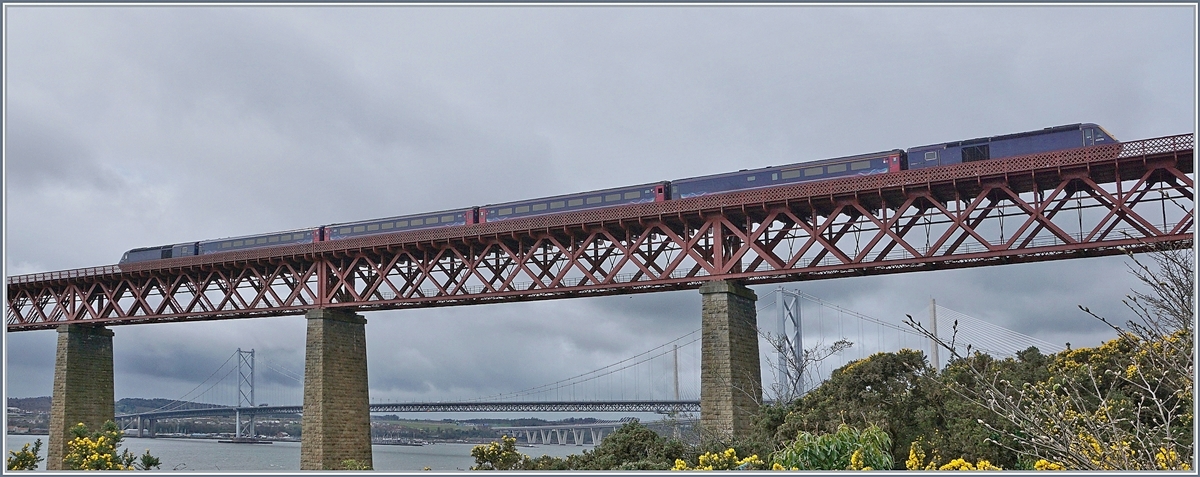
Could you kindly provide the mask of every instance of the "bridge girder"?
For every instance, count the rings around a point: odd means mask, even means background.
[[[123,324],[224,319],[301,314],[318,307],[365,311],[692,289],[712,280],[738,279],[753,284],[1111,255],[1160,247],[1191,247],[1194,225],[1193,134],[1124,143],[926,169],[474,225],[372,236],[346,240],[9,277],[6,319],[8,331],[45,329],[72,323]]]

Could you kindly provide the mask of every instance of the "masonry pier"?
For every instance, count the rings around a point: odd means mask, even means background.
[[[702,296],[701,387],[701,408],[700,423],[702,431],[717,436],[745,435],[751,428],[751,420],[762,399],[761,372],[756,321],[756,294],[740,282],[725,280],[706,283],[699,290]]]
[[[360,315],[340,310],[318,309],[306,313],[307,324],[300,468],[304,470],[343,470],[343,460],[354,460],[369,467],[372,463],[365,327],[366,319]]]
[[[92,430],[98,430],[104,422],[114,419],[113,348],[112,339],[114,332],[101,326],[70,324],[57,327],[58,334],[46,460],[46,470],[63,470],[63,461],[70,438],[68,429],[82,422]]]

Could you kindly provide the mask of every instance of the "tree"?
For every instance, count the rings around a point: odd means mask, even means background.
[[[44,458],[38,455],[42,445],[41,439],[36,439],[31,450],[29,443],[24,444],[19,452],[10,449],[6,464],[7,470],[36,470],[40,462],[44,461]]]
[[[772,388],[772,402],[786,404],[800,398],[804,393],[804,376],[811,376],[815,367],[828,358],[852,347],[853,343],[844,339],[839,339],[829,346],[818,343],[811,348],[798,354],[792,349],[793,345],[787,337],[760,331],[760,333],[769,343],[776,355],[775,364],[771,369],[778,384]]]
[[[514,437],[505,435],[498,441],[483,445],[474,446],[471,451],[471,456],[475,458],[476,465],[471,467],[471,470],[521,470],[528,457],[518,452],[515,445],[516,441]]]
[[[899,446],[894,448],[889,444],[888,452],[892,454],[893,462],[903,460],[907,452],[907,444],[930,429],[921,423],[928,422],[937,409],[930,410],[929,386],[920,379],[927,366],[924,355],[919,351],[906,349],[893,353],[881,352],[860,360],[854,361],[832,372],[829,378],[821,385],[790,405],[778,410],[767,409],[755,430],[762,434],[770,433],[776,449],[805,432],[815,435],[837,433],[843,424],[862,429],[875,425],[893,437]]]
[[[684,446],[677,440],[664,438],[645,426],[635,419],[623,425],[607,437],[591,451],[585,451],[578,464],[570,468],[577,470],[666,470],[671,469],[675,461],[684,456]]]
[[[90,431],[85,424],[80,423],[70,429],[69,434],[73,437],[68,443],[67,453],[62,460],[68,469],[75,470],[149,470],[158,468],[161,462],[147,451],[140,458],[136,457],[126,449],[118,453],[124,434],[113,421],[106,421],[99,430]]]
[[[979,425],[1004,437],[991,441],[1035,460],[1044,468],[1060,467],[1083,470],[1190,470],[1193,457],[1192,443],[1194,366],[1194,283],[1193,256],[1190,250],[1158,250],[1149,255],[1156,266],[1152,267],[1130,253],[1129,270],[1150,291],[1135,291],[1123,301],[1134,316],[1122,327],[1080,305],[1082,310],[1112,328],[1118,336],[1098,347],[1069,350],[1052,357],[1048,366],[1050,378],[1034,383],[1013,384],[997,372],[972,360],[969,346],[964,356],[956,349],[953,336],[948,343],[933,336],[909,315],[908,324],[950,351],[970,379],[965,382],[947,382],[947,389],[991,411],[1005,425],[997,425],[980,418]]]
[[[891,453],[891,440],[887,433],[877,426],[870,426],[861,431],[850,426],[843,424],[838,427],[837,432],[818,435],[802,431],[798,434],[796,439],[782,449],[772,454],[771,459],[778,469],[799,470],[890,470],[893,466],[893,459]]]

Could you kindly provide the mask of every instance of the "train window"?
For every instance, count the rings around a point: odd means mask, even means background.
[[[870,161],[857,161],[859,162],[854,162],[850,164],[850,170],[858,170],[865,169],[870,167]]]
[[[827,173],[837,173],[846,171],[846,164],[839,164],[831,165],[827,166]]]
[[[937,159],[937,152],[935,151],[930,151],[925,153],[924,158],[925,156],[925,161],[936,161]]]
[[[437,224],[439,221],[438,217],[427,217],[429,218],[425,218],[425,224],[429,225],[432,224]]]
[[[367,230],[370,231],[374,231],[379,230],[379,225],[377,224],[371,224],[367,225]]]
[[[512,214],[512,208],[503,208],[497,210],[497,214],[500,215],[508,215]]]
[[[406,227],[409,225],[409,221],[406,220],[396,221],[396,226],[399,227]]]
[[[572,199],[568,200],[568,206],[578,206],[583,204],[583,199]]]
[[[985,160],[989,159],[989,147],[986,143],[982,145],[978,146],[963,147],[961,150],[962,162],[971,162]]]
[[[351,228],[349,227],[344,227],[339,230],[340,235],[341,234],[347,234],[351,233]]]
[[[268,242],[270,243],[274,243],[279,242],[280,238],[279,236],[273,236],[268,238]]]
[[[364,232],[365,230],[365,226],[354,226],[353,228],[353,232],[357,233],[360,232]]]
[[[1093,129],[1089,128],[1083,128],[1084,136],[1084,146],[1094,145]]]
[[[530,211],[530,207],[527,205],[525,206],[519,206],[514,209],[515,213],[527,213]]]
[[[542,203],[544,204],[535,204],[532,206],[532,210],[535,211],[542,211],[547,209],[547,204]]]
[[[586,198],[586,203],[589,204],[593,204],[600,203],[602,199],[600,196],[593,196],[595,197],[590,197]]]
[[[243,241],[239,240],[240,241],[234,241],[232,246],[239,247],[243,245]]]
[[[814,168],[810,168],[804,169],[804,176],[808,177],[811,176],[819,175],[823,173],[823,167],[816,167]]]
[[[635,192],[628,192],[624,194],[624,199],[636,199],[640,197],[642,192],[638,191],[633,191]]]
[[[771,177],[772,181],[780,179],[779,178],[778,175],[779,177],[778,173],[773,173]]]
[[[392,222],[385,222],[380,225],[380,228],[385,230],[390,229],[394,227],[394,223]]]
[[[258,244],[263,244],[267,243],[267,239],[264,237],[265,238],[260,238],[256,239],[255,243]]]
[[[565,202],[563,201],[554,201],[549,204],[550,208],[552,209],[561,208],[565,206]]]
[[[410,221],[410,225],[414,226],[423,225],[424,223],[423,219],[413,219]]]
[[[750,175],[752,176],[747,176],[746,179],[749,183],[749,181],[754,181],[756,178],[756,176]]]
[[[231,242],[224,242],[220,244],[221,248],[230,248],[231,246]]]
[[[454,216],[442,216],[441,218],[441,222],[444,223],[449,223],[454,221]]]
[[[607,202],[612,202],[621,200],[621,194],[617,193],[619,194],[610,194],[605,196],[604,200]]]
[[[782,179],[788,179],[793,178],[800,177],[800,170],[796,169],[790,170],[782,171],[781,176]]]

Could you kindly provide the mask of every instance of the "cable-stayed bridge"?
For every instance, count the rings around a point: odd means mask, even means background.
[[[369,407],[371,413],[652,413],[687,416],[699,412],[699,329],[645,351],[591,371],[541,385],[512,392],[471,398],[415,402],[372,401]],[[788,334],[804,353],[836,341],[848,342],[850,346],[806,367],[801,378],[805,392],[819,385],[834,369],[881,351],[894,351],[905,348],[923,350],[928,356],[933,349],[930,340],[906,325],[865,315],[803,292],[780,287],[763,296],[757,309],[760,330],[786,330],[785,325],[801,323],[802,335]],[[152,432],[153,423],[158,420],[203,417],[233,417],[241,424],[236,435],[250,435],[254,416],[302,414],[301,391],[304,376],[267,357],[238,349],[204,380],[182,396],[157,409],[116,416],[126,428]],[[954,332],[956,343],[1000,358],[1009,357],[1032,346],[1051,354],[1064,348],[945,307],[931,304],[937,311],[922,310],[922,316],[935,316],[946,324],[938,335],[947,341]],[[779,333],[762,331],[764,383],[772,383],[766,401],[782,397],[777,390],[790,378],[778,367],[789,350],[778,346]],[[254,378],[256,373],[272,378],[266,381]]]

